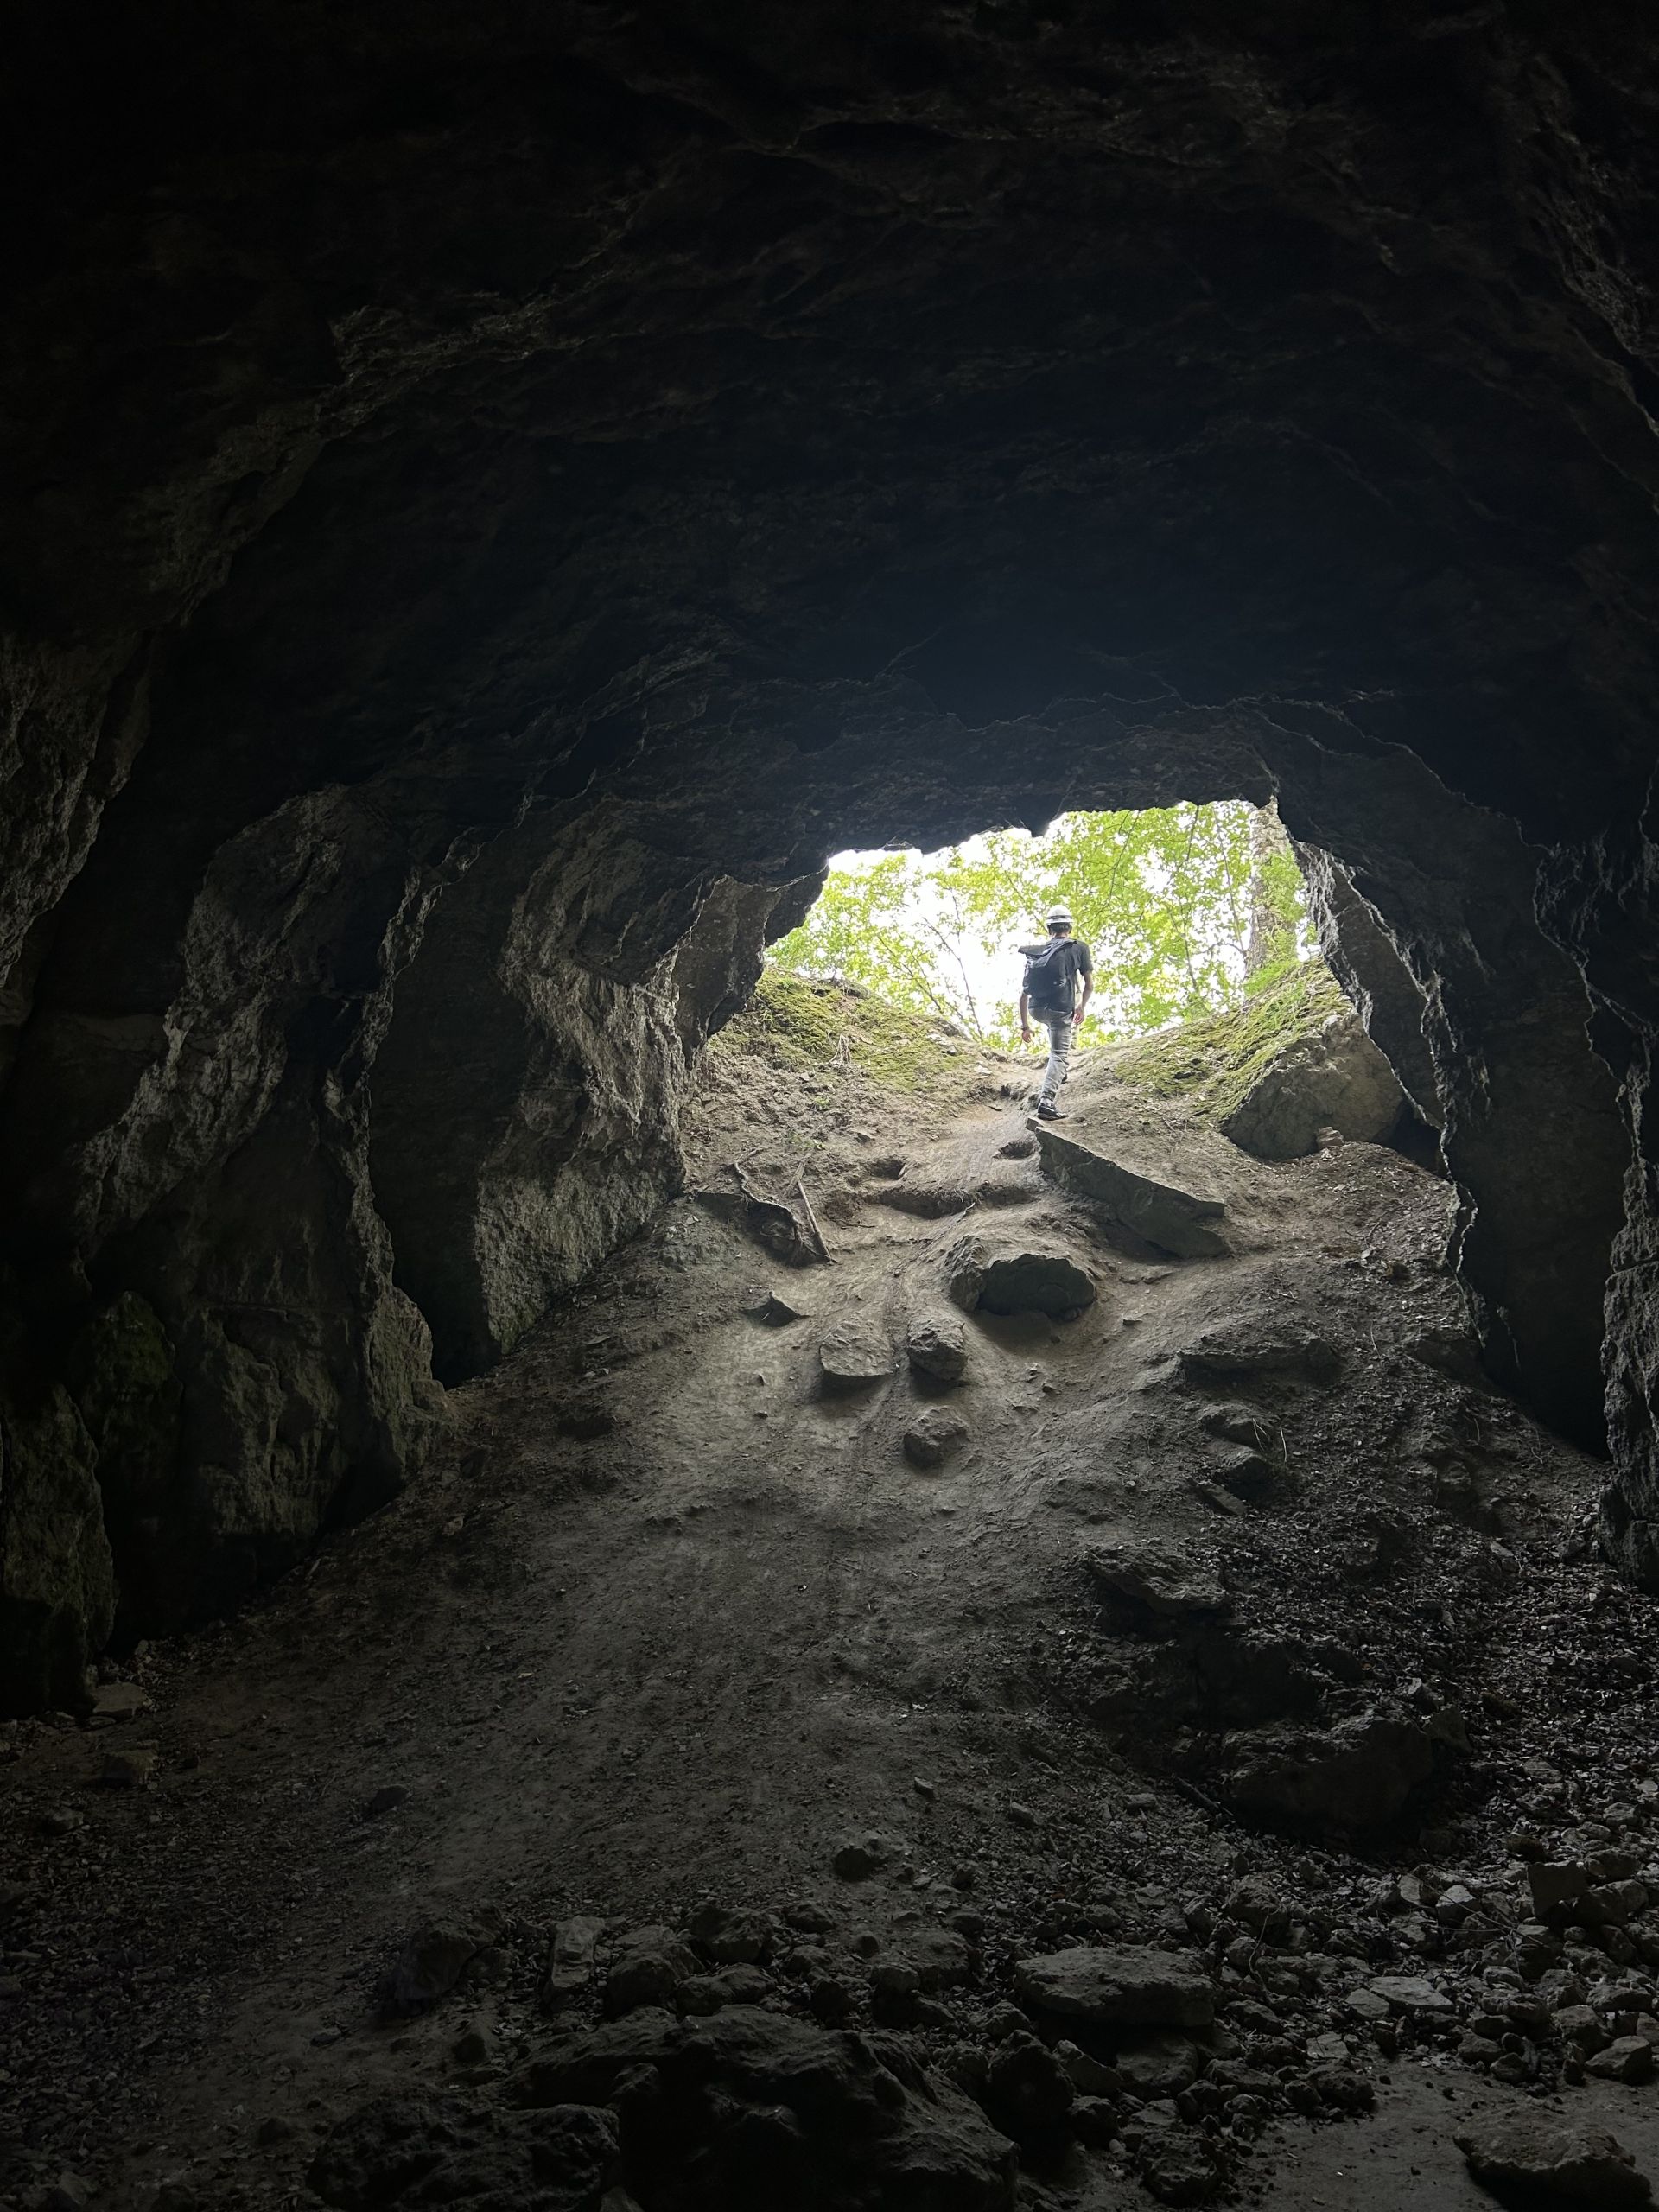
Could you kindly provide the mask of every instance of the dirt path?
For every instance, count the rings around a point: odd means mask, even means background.
[[[1040,1176],[1007,1064],[966,1058],[919,1100],[863,1078],[747,1060],[735,1047],[714,1056],[688,1136],[692,1189],[496,1373],[453,1395],[450,1443],[409,1494],[222,1629],[152,1653],[133,1672],[150,1703],[130,1719],[13,1731],[4,1983],[15,2199],[67,2166],[123,2205],[181,2176],[202,2206],[296,2201],[316,2137],[375,2089],[496,2076],[547,2032],[536,2000],[550,1926],[571,1915],[679,1927],[698,1901],[823,1904],[837,1957],[898,1958],[967,1913],[976,1980],[913,2032],[928,2061],[967,2069],[1021,1954],[1096,1930],[1186,1945],[1246,1872],[1270,1877],[1332,1939],[1304,1986],[1217,1971],[1261,2016],[1238,2034],[1291,2050],[1345,2030],[1349,2065],[1395,2070],[1373,2120],[1331,2126],[1283,2116],[1236,2153],[1237,2183],[1289,2208],[1475,2204],[1445,2107],[1522,2097],[1408,2028],[1391,2061],[1338,2001],[1366,1973],[1421,1971],[1410,1939],[1370,1936],[1379,1878],[1500,1864],[1508,1827],[1624,1807],[1645,1859],[1649,1676],[1630,1667],[1652,1614],[1570,1554],[1594,1470],[1462,1375],[1467,1340],[1442,1255],[1447,1192],[1392,1154],[1359,1146],[1269,1170],[1109,1081],[1078,1078],[1076,1126],[1227,1188],[1232,1251],[1179,1262],[1113,1232]],[[1115,1630],[1079,1561],[1090,1548],[1154,1542],[1230,1576],[1249,1624],[1226,1664],[1247,1671],[1289,1637],[1328,1676],[1327,1719],[1387,1691],[1433,1712],[1455,1689],[1470,1739],[1395,1822],[1353,1849],[1336,1833],[1282,1836],[1218,1810],[1225,1734],[1150,1676],[1177,1646]],[[869,1390],[824,1395],[817,1349],[825,1326],[850,1320],[896,1348],[917,1318],[956,1313],[943,1291],[951,1249],[972,1236],[1070,1253],[1100,1293],[1077,1319],[973,1317],[966,1379],[943,1396],[903,1368]],[[474,1992],[415,2020],[381,2021],[376,1985],[411,1927],[430,1917],[488,1922]],[[834,1265],[784,1268],[733,1219],[736,1157],[754,1186],[784,1195],[804,1163]],[[1260,1369],[1223,1389],[1193,1383],[1192,1346],[1252,1332],[1264,1343],[1330,1345],[1339,1383]],[[1238,1452],[1201,1425],[1243,1390],[1274,1429],[1271,1495],[1236,1497],[1220,1478]],[[1046,2202],[1147,2202],[1122,2148],[1046,2174]],[[948,1402],[969,1434],[941,1470],[918,1471],[900,1443],[918,1410]],[[1635,2148],[1656,2147],[1648,2091],[1580,2089]],[[830,1871],[837,1846],[872,1830],[885,1840],[880,1872],[852,1884]],[[103,1759],[142,1746],[157,1754],[143,1787],[100,1786]],[[780,1327],[751,1315],[768,1291],[810,1312]],[[458,2059],[455,2039],[476,2014],[486,2055]],[[767,2001],[802,2010],[801,1980]]]

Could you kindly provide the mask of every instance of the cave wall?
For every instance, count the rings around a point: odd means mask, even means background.
[[[640,931],[657,891],[652,854],[629,841],[624,826],[581,816],[560,836],[535,817],[492,845],[433,913],[417,957],[398,984],[394,1017],[375,1060],[371,1165],[375,1198],[393,1238],[396,1277],[432,1328],[437,1375],[453,1382],[487,1368],[607,1253],[641,1227],[680,1181],[677,1122],[705,1038],[741,1006],[760,975],[764,939],[792,925],[804,902],[798,891],[701,880]]]
[[[1598,1425],[1605,1285],[1613,1473],[1606,1531],[1630,1571],[1659,1581],[1655,1402],[1651,741],[1655,48],[1633,21],[1526,7],[1222,13],[1171,7],[675,4],[653,12],[489,0],[473,9],[175,6],[160,19],[21,9],[1,138],[10,292],[0,357],[0,1624],[11,1702],[62,1695],[118,1604],[130,1631],[214,1609],[405,1479],[440,1414],[427,1332],[449,1377],[488,1359],[675,1179],[674,1112],[698,1047],[838,845],[944,839],[1072,807],[1270,792],[1349,907],[1379,1034],[1437,1125],[1465,1199],[1462,1259],[1497,1370],[1575,1434]]]

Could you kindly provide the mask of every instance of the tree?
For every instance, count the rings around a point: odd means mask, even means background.
[[[932,855],[900,852],[860,857],[855,866],[832,871],[819,901],[802,925],[772,948],[772,959],[791,972],[844,976],[896,1003],[952,1020],[986,1043],[1012,1045],[1019,975],[1015,947],[1041,938],[1046,908],[1064,900],[1096,957],[1096,992],[1084,1034],[1096,1039],[1148,1031],[1235,1004],[1248,983],[1268,981],[1306,949],[1300,874],[1275,817],[1270,836],[1257,830],[1258,810],[1236,801],[1060,817],[1040,838],[1022,830],[996,830]]]

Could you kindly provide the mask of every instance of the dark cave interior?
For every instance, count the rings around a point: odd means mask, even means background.
[[[1611,1452],[1604,1541],[1629,1576],[1659,1583],[1652,1408],[1659,1352],[1648,1066],[1656,1011],[1648,809],[1652,762],[1656,48],[1629,11],[1382,8],[1085,6],[485,5],[216,10],[26,11],[10,73],[0,556],[4,613],[0,1028],[5,1224],[1,1653],[12,1709],[67,1700],[116,1617],[130,1636],[211,1615],[393,1493],[420,1459],[443,1379],[479,1373],[674,1190],[689,1071],[842,845],[942,840],[1073,809],[1269,793],[1306,848],[1332,961],[1443,1149],[1465,1201],[1460,1263],[1494,1373],[1560,1431]]]
[[[613,1670],[590,1620],[563,1636],[565,1517],[638,1680],[660,1667],[628,1568],[674,1518],[628,1490],[628,1470],[562,1493],[584,1298],[636,1318],[653,1294],[693,1342],[698,1292],[674,1271],[700,1249],[734,1311],[739,1262],[696,1210],[712,1094],[768,944],[800,920],[844,847],[944,843],[1070,810],[1272,798],[1297,843],[1325,957],[1437,1142],[1453,1197],[1453,1290],[1421,1230],[1447,1188],[1389,1153],[1370,1171],[1412,1217],[1412,1297],[1463,1300],[1517,1465],[1582,1487],[1593,1535],[1536,1568],[1593,1625],[1588,1762],[1659,1587],[1659,1138],[1646,1112],[1659,1002],[1652,805],[1658,682],[1659,33],[1632,7],[1265,0],[170,0],[149,10],[26,1],[0,86],[0,1748],[44,1809],[26,1846],[39,1897],[156,1878],[178,1943],[253,1959],[232,1878],[266,1850],[307,1897],[316,1987],[347,1942],[308,1881],[323,1839],[320,1676],[284,1675],[273,1620],[315,1635],[371,1746],[404,1744],[378,1634],[453,1726],[454,1801],[432,1868],[527,1883],[533,1841],[466,1802],[500,1781],[467,1730],[508,1726],[506,1692],[461,1717],[439,1635],[472,1635],[477,1593],[526,1691],[518,1762],[540,1774],[548,1731],[602,1808],[683,1776],[686,1868],[726,1851],[761,1884],[764,1821],[713,1787],[675,1734],[718,1707],[782,1785],[817,1789],[804,1726],[759,1718],[750,1691],[796,1666],[888,1695],[887,1614],[966,1650],[983,1620],[1009,1637],[1059,1519],[1031,1515],[1006,1614],[908,1492],[910,1590],[868,1576],[810,1647],[768,1625],[748,1493],[686,1505],[734,1535],[674,1598],[744,1659],[696,1706],[691,1667],[625,1771],[601,1694],[528,1717],[561,1667]],[[1154,1589],[1224,1653],[1225,1726],[1280,1729],[1319,1708],[1294,1785],[1376,1742],[1439,1788],[1456,1719],[1421,1685],[1438,1645],[1470,1668],[1552,1664],[1447,1406],[1467,1380],[1389,1382],[1380,1279],[1333,1275],[1352,1402],[1320,1398],[1332,1484],[1363,1521],[1363,1408],[1415,1395],[1449,1545],[1485,1546],[1397,1631],[1410,1705],[1359,1712],[1361,1660],[1319,1622],[1406,1618],[1366,1576],[1326,1599],[1317,1539],[1272,1527],[1263,1629],[1217,1627],[1233,1601],[1199,1575]],[[1634,1754],[1571,1812],[1576,1783],[1516,1735],[1485,1764],[1505,1823],[1561,1821],[1580,1887],[1544,1904],[1519,1857],[1502,1877],[1535,1917],[1457,1999],[1497,2083],[1582,2081],[1529,1985],[1572,1955],[1581,1900],[1637,1881],[1637,1834],[1659,1795]],[[1175,1892],[1138,1914],[1146,1943],[1211,1948],[1181,2003],[1239,2003],[1270,1926],[1231,1890],[1268,1873],[1231,1813],[1185,1782],[1160,1810],[1083,1750],[1100,1850],[1216,1849],[1220,1903],[1173,1925]],[[1370,1905],[1355,1868],[1285,1842],[1274,1877],[1340,1957],[1414,1973],[1476,1953],[1476,1798],[1446,1796],[1443,1880]],[[143,1639],[181,1639],[156,1676],[171,1797],[58,1812],[58,1778]],[[1047,1851],[1064,1761],[1020,1780],[979,1693],[938,1726],[938,1750],[1014,1794],[988,1872]],[[544,1519],[524,1539],[551,1597],[491,1564],[419,1583],[474,1539],[444,1483],[474,1477],[508,1529],[545,1444]],[[1013,2150],[977,2116],[963,2192],[928,2201],[995,2212],[1109,2202],[1013,2179]],[[939,1140],[1054,1224],[1054,1192],[987,1103]],[[856,1133],[840,1133],[872,1286],[928,1252],[932,1228],[859,1195]],[[525,1963],[521,2000],[553,2011],[563,1937],[469,1922],[461,1962]],[[923,1691],[854,1713],[908,1819],[933,1814],[906,1737]],[[1203,1365],[1187,1281],[1118,1268],[1166,1335],[1166,1376]],[[1323,1282],[1295,1182],[1257,1276],[1292,1305]],[[620,1874],[594,1925],[662,1940],[632,1838],[583,1842]],[[1405,2049],[1430,2031],[1371,1983],[1371,2024],[1338,2013],[1350,2056]],[[1186,1440],[1104,1344],[1099,1416]],[[556,2203],[630,2209],[580,2085],[582,2189]],[[827,1113],[818,1077],[749,1069],[779,1124]],[[675,2087],[684,2022],[601,2030]],[[1659,1930],[1608,1907],[1607,1967],[1659,1973]],[[652,2142],[627,2171],[649,2212],[766,2195],[677,2195]],[[1480,1726],[1557,1722],[1543,1692],[1482,1691]],[[671,1366],[670,1473],[700,1452],[724,1479]],[[49,1986],[29,2018],[61,2057],[96,2045]],[[378,1942],[394,1887],[364,1850],[354,1911]],[[329,2203],[360,2196],[349,2133],[319,2158]],[[1358,2111],[1283,2068],[1284,2113]],[[306,2030],[291,2079],[334,2066],[340,2029]],[[212,2190],[143,2198],[156,2212],[277,2201]],[[892,2058],[891,2109],[921,2110],[920,2060]],[[1158,1620],[1130,1652],[1143,1688],[1178,1631]],[[1009,1909],[1007,1959],[1063,1923]],[[1659,2023],[1611,1985],[1617,2044]],[[789,1524],[804,1554],[856,1484]],[[214,1638],[249,1632],[214,1707]]]

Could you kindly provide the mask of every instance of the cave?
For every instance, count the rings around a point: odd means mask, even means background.
[[[1652,913],[1655,107],[1659,48],[1633,12],[1530,6],[1224,10],[1028,0],[789,9],[682,0],[656,10],[484,0],[473,8],[22,10],[6,87],[10,287],[0,493],[0,1703],[12,1715],[81,1708],[92,1662],[222,1618],[400,1494],[443,1446],[447,1392],[486,1376],[682,1191],[681,1115],[701,1065],[842,848],[940,843],[1076,810],[1271,798],[1306,861],[1325,955],[1440,1148],[1458,1201],[1455,1262],[1488,1381],[1592,1459],[1599,1554],[1630,1588],[1659,1591],[1656,1189],[1645,1099],[1658,998]]]

